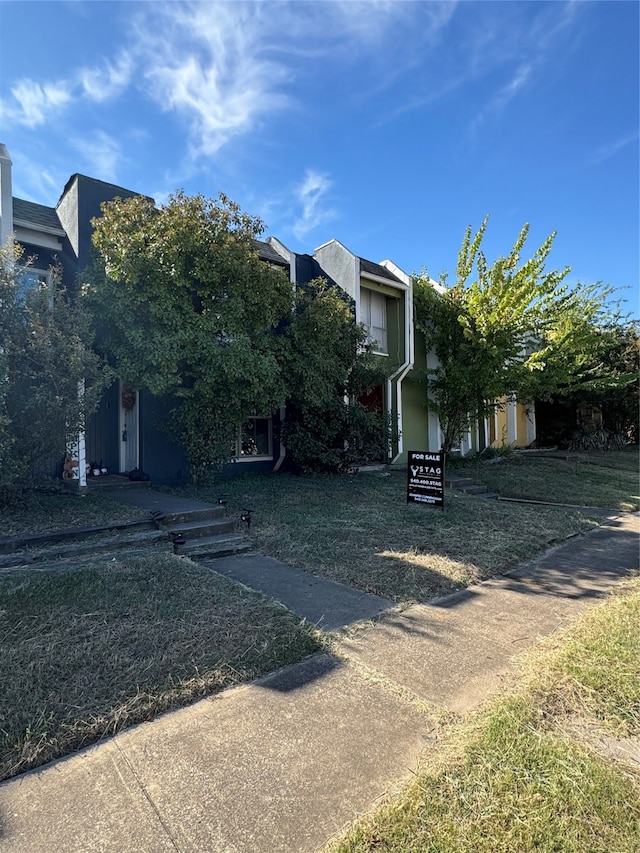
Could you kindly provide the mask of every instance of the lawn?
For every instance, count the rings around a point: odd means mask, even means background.
[[[203,567],[178,556],[157,554],[147,557],[124,557],[106,564],[1,579],[0,585],[0,779],[25,771],[159,713],[297,661],[320,649],[318,635],[288,612]]]
[[[140,509],[119,503],[104,495],[90,494],[82,497],[72,493],[47,493],[43,491],[25,491],[9,506],[0,506],[1,529],[0,537],[25,534],[36,534],[59,530],[120,524],[148,518]]]
[[[630,748],[640,749],[640,581],[630,583],[625,592],[592,609],[566,631],[550,637],[524,659],[518,682],[464,725],[452,726],[407,788],[370,815],[355,822],[344,835],[327,846],[326,853],[508,853],[535,850],[544,853],[636,853],[640,848],[640,773],[630,754]],[[613,758],[615,747],[627,748],[626,759]]]
[[[362,473],[335,477],[245,476],[221,480],[215,488],[182,491],[198,498],[215,502],[221,492],[227,496],[229,514],[239,517],[244,508],[252,509],[251,535],[255,549],[299,568],[399,601],[425,601],[494,574],[502,573],[553,543],[589,529],[595,524],[585,514],[562,509],[501,503],[468,496],[447,489],[444,510],[406,503],[406,477],[401,473]]]
[[[640,506],[640,468],[638,448],[632,447],[625,451],[546,454],[542,457],[525,453],[501,458],[499,462],[483,463],[464,469],[464,473],[503,496],[590,506],[612,507],[627,510],[637,510]]]
[[[280,608],[192,562],[175,556],[154,554],[144,558],[120,557],[112,562],[24,574],[0,579],[0,685],[0,778],[17,774],[163,711],[299,660],[321,647],[323,638]],[[402,473],[362,473],[337,477],[249,476],[220,479],[214,488],[181,491],[213,502],[226,493],[229,516],[238,518],[244,509],[252,509],[250,536],[255,549],[303,569],[403,602],[428,600],[494,574],[502,573],[551,544],[590,529],[596,522],[587,513],[556,508],[489,501],[447,490],[445,511],[406,503],[406,479]],[[121,523],[140,518],[140,512],[102,496],[39,495],[26,497],[21,507],[3,511],[4,534]],[[558,465],[554,461],[546,482],[548,497],[558,495]],[[625,474],[629,473],[627,457],[606,456]],[[581,462],[584,470],[602,467]]]

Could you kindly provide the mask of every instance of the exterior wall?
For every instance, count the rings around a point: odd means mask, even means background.
[[[490,414],[488,419],[489,423],[488,441],[487,443],[494,447],[500,447],[510,443],[508,440],[508,416],[507,405],[506,401],[500,404],[493,414]]]
[[[61,260],[65,274],[65,285],[74,286],[79,271],[78,260],[80,251],[79,244],[79,229],[77,175],[66,187],[56,209],[58,216],[66,234],[62,244]]]
[[[431,446],[429,432],[429,414],[426,404],[426,392],[424,379],[413,370],[403,381],[402,392],[403,418],[403,450],[395,463],[405,465],[407,458],[407,451],[423,451],[437,449]]]
[[[504,399],[497,410],[495,416],[495,438],[491,441],[491,445],[496,448],[507,445],[517,448],[527,447],[535,438],[535,412],[533,403],[527,404],[519,401]]]
[[[128,199],[142,194],[108,183],[76,174],[70,178],[56,207],[59,219],[67,235],[62,248],[62,260],[66,269],[74,269],[75,273],[81,273],[91,262],[92,245],[91,238],[93,230],[90,220],[101,215],[101,204],[118,198]]]
[[[411,281],[409,277],[388,261],[378,265],[363,261],[369,269],[361,271],[361,259],[334,239],[315,250],[313,259],[318,266],[320,275],[324,275],[329,281],[338,286],[353,299],[356,322],[362,322],[361,293],[364,288],[383,294],[386,300],[387,330],[387,354],[379,354],[379,358],[386,359],[386,371],[390,377],[386,384],[384,396],[386,413],[396,422],[399,432],[399,439],[390,450],[391,459],[395,459],[403,450],[403,436],[404,429],[402,414],[405,405],[401,402],[403,371],[412,365],[412,346],[407,344],[407,339],[412,339],[412,332],[407,329],[407,315],[411,310]],[[398,281],[385,278],[384,270],[388,270]],[[379,275],[371,275],[377,266],[382,268]]]
[[[118,429],[119,423],[119,384],[116,380],[104,394],[97,410],[88,420],[85,431],[86,456],[88,462],[103,463],[110,473],[118,473],[120,464],[119,455]]]
[[[163,429],[163,424],[172,405],[172,399],[155,397],[145,390],[139,393],[140,405],[140,422],[139,426],[140,448],[140,468],[151,477],[152,482],[156,484],[185,482],[188,478],[188,465],[185,451],[182,446],[172,439]]]
[[[529,401],[527,404],[522,406],[521,415],[524,421],[524,432],[522,433],[525,437],[525,446],[531,445],[537,438],[537,432],[536,409],[534,401]]]
[[[359,258],[354,255],[340,243],[334,240],[316,249],[314,253],[314,257],[319,265],[323,274],[345,291],[356,302],[356,321],[360,323],[359,296]]]

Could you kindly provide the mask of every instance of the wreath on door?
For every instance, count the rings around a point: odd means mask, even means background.
[[[130,412],[134,409],[136,401],[136,391],[127,388],[123,388],[121,394],[122,406],[125,412]]]

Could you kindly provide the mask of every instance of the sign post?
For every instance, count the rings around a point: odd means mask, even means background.
[[[444,484],[445,456],[444,452],[424,452],[408,451],[407,489],[407,503],[413,502],[437,506],[444,509]]]

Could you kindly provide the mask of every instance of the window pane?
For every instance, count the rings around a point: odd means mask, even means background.
[[[382,294],[376,293],[371,293],[371,325],[374,327],[384,328],[386,326],[385,319],[385,298]]]
[[[240,452],[240,457],[261,456],[272,456],[271,443],[271,418],[255,418],[250,418],[243,426],[241,431]]]
[[[48,273],[32,269],[25,269],[20,274],[18,280],[18,286],[17,297],[20,302],[24,302],[27,292],[48,286]]]
[[[360,292],[361,322],[367,327],[369,342],[373,342],[375,352],[388,353],[387,334],[386,305],[386,298],[384,294],[363,288]]]

